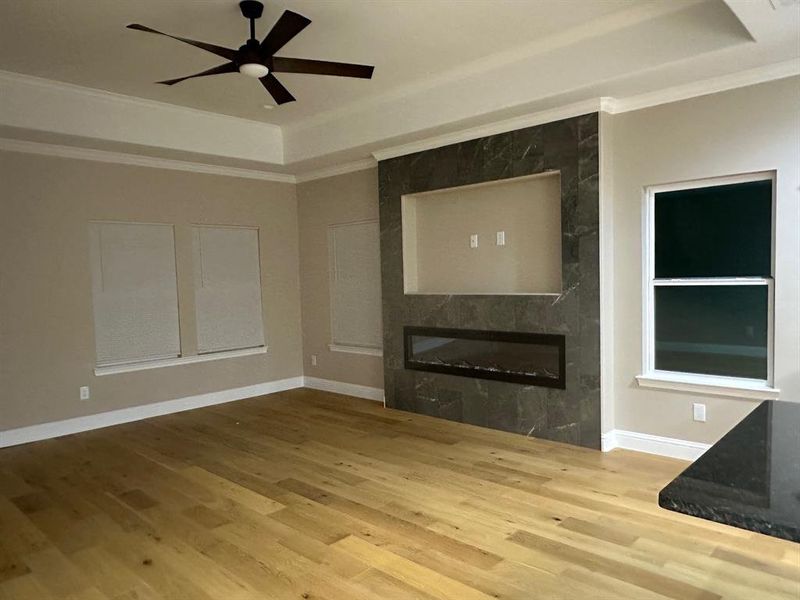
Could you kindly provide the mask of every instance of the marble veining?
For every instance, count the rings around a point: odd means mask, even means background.
[[[600,448],[599,193],[598,114],[594,113],[384,160],[379,162],[379,182],[384,340],[384,384],[387,406],[477,425],[595,448]],[[560,171],[562,190],[562,293],[556,297],[544,295],[503,296],[437,295],[404,295],[403,287],[401,195],[548,172]],[[479,380],[452,375],[406,370],[403,366],[403,329],[405,325],[562,334],[566,337],[566,390],[504,382]]]
[[[659,505],[667,509],[800,543],[800,403],[767,400],[763,402],[728,433],[659,493]]]

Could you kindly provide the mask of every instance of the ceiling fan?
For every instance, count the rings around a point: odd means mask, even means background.
[[[140,24],[129,24],[127,28],[166,36],[202,49],[226,59],[226,63],[192,75],[158,82],[165,85],[173,85],[188,79],[213,75],[236,72],[258,79],[278,105],[295,101],[291,93],[279,82],[273,73],[300,73],[371,79],[374,66],[297,58],[279,57],[273,55],[311,23],[310,19],[286,9],[261,43],[255,37],[255,20],[261,17],[263,10],[263,4],[256,0],[244,0],[238,3],[243,16],[250,21],[250,38],[237,50],[164,33]]]

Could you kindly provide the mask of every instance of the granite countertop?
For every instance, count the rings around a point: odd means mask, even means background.
[[[728,433],[660,492],[659,505],[663,508],[800,543],[800,403],[767,400],[763,402]]]

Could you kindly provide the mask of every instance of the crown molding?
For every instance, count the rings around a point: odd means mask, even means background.
[[[284,125],[284,133],[295,133],[352,115],[357,115],[371,108],[399,103],[409,96],[424,93],[441,86],[471,78],[477,78],[509,65],[596,37],[685,10],[691,6],[701,4],[704,0],[684,0],[680,2],[632,3],[630,8],[612,13],[591,21],[504,51],[498,52],[451,69],[443,73],[390,89],[382,93]]]
[[[489,124],[431,137],[421,140],[374,151],[372,155],[378,161],[384,160],[452,144],[542,124],[593,112],[605,112],[611,114],[619,114],[753,85],[800,75],[800,59],[793,59],[726,75],[623,98],[600,97]]]
[[[157,109],[178,112],[228,122],[237,122],[251,127],[270,128],[273,132],[279,135],[282,131],[280,126],[266,122],[252,120],[230,115],[134,96],[68,83],[10,71],[0,70],[0,85],[23,84],[44,89],[58,91],[66,91],[80,94],[88,98],[143,108]]]
[[[0,126],[26,130],[45,131],[82,138],[90,138],[193,153],[221,156],[225,158],[280,165],[284,163],[282,130],[277,126],[220,114],[63,83],[30,76],[2,71],[0,75]]]
[[[613,114],[622,113],[679,101],[785,78],[800,75],[800,59],[792,59],[730,74],[706,79],[629,97],[609,100],[606,111]]]
[[[785,78],[800,75],[800,59],[794,59],[638,95],[621,98],[600,97],[423,139],[374,151],[371,157],[301,173],[296,175],[178,160],[158,158],[141,155],[13,139],[0,138],[0,150],[12,151],[121,164],[254,179],[284,183],[300,183],[376,167],[376,162],[412,153],[594,112],[623,113]],[[23,83],[53,90],[67,90],[93,98],[140,107],[153,107],[178,113],[199,115],[226,123],[269,128],[280,134],[282,129],[276,125],[140,98],[0,70],[0,84]],[[291,163],[284,165],[291,170]]]
[[[491,123],[454,132],[431,137],[421,140],[378,150],[372,153],[373,157],[378,161],[384,160],[452,144],[512,131],[585,114],[602,111],[607,108],[611,99],[607,98],[593,98],[588,100]]]
[[[152,157],[102,150],[52,144],[4,138],[0,138],[0,150],[93,161],[198,173],[262,180],[283,183],[297,183],[293,175],[248,169]]]
[[[227,176],[295,184],[373,168],[377,166],[376,160],[371,157],[296,175],[178,160],[152,157],[126,153],[6,138],[0,138],[0,151],[9,151],[118,164]]]
[[[368,158],[311,171],[296,175],[295,178],[297,183],[302,183],[310,181],[373,168],[377,166],[377,162],[373,157]]]

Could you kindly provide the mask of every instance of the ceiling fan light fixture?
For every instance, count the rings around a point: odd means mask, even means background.
[[[128,24],[127,28],[171,38],[226,59],[225,63],[195,74],[157,82],[164,85],[171,86],[189,79],[236,72],[258,80],[277,105],[295,101],[294,97],[273,74],[278,73],[295,73],[371,79],[375,67],[368,65],[274,56],[312,22],[309,18],[285,9],[261,42],[256,37],[255,21],[263,15],[263,4],[258,0],[241,0],[239,4],[242,14],[249,22],[250,36],[238,50],[165,33],[137,23]]]
[[[259,79],[265,76],[269,73],[269,69],[265,65],[258,63],[244,63],[239,66],[239,72],[244,75],[253,78]]]

